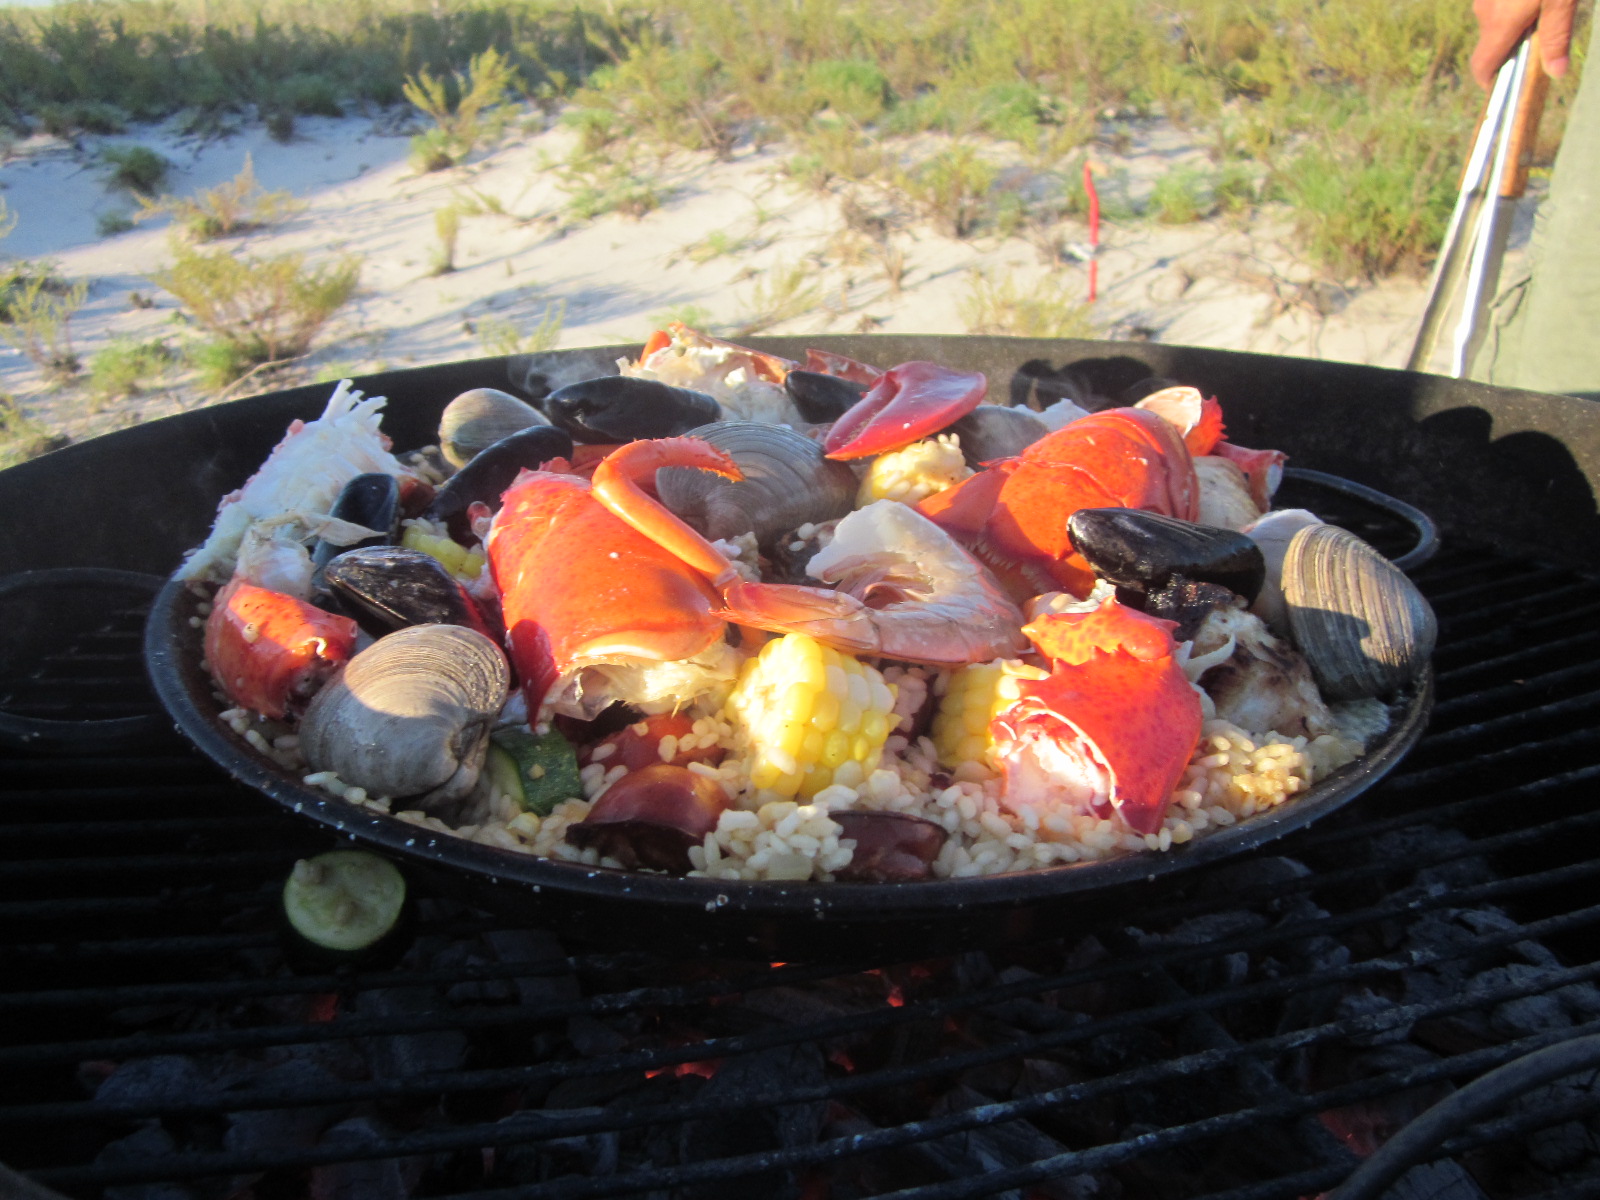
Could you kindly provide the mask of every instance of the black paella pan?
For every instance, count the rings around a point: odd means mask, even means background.
[[[1393,728],[1378,747],[1291,804],[1170,852],[993,877],[901,885],[737,883],[610,872],[547,861],[431,833],[324,795],[258,756],[217,719],[185,590],[170,585],[157,601],[147,632],[147,657],[159,694],[187,737],[237,778],[277,802],[363,842],[391,851],[447,887],[489,906],[530,908],[568,934],[661,947],[751,951],[781,959],[849,951],[921,953],[1045,933],[1084,903],[1100,904],[1121,888],[1146,888],[1188,869],[1248,851],[1346,804],[1394,766],[1425,728],[1430,696],[1426,682],[1397,706]],[[921,357],[988,373],[992,391],[1072,390],[1116,397],[1152,374],[1194,384],[1224,399],[1231,437],[1241,444],[1285,448],[1294,462],[1379,487],[1434,513],[1446,531],[1524,551],[1543,549],[1525,514],[1488,504],[1481,483],[1490,470],[1500,474],[1499,498],[1536,497],[1568,522],[1595,524],[1592,486],[1600,440],[1583,402],[1360,367],[1155,346],[976,338],[839,338],[814,341],[863,360],[887,364]],[[27,563],[84,561],[166,572],[207,532],[218,498],[253,473],[292,418],[318,416],[330,389],[325,385],[282,392],[173,418],[76,447],[0,476],[6,488],[26,487],[79,520],[80,544],[63,559],[48,539],[7,535]],[[527,382],[527,365],[492,359],[366,377],[356,386],[390,398],[383,426],[401,450],[431,441],[442,405],[466,387],[504,386],[513,369]],[[73,511],[67,468],[96,473],[127,502],[94,515]],[[765,340],[759,348],[798,357],[804,342]],[[1574,562],[1571,542],[1547,553]]]

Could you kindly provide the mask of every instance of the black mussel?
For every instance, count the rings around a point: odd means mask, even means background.
[[[1158,590],[1177,575],[1193,581],[1216,583],[1252,601],[1262,586],[1266,567],[1259,547],[1246,535],[1230,530],[1200,525],[1156,513],[1126,508],[1081,509],[1067,518],[1068,537],[1096,574],[1122,589],[1146,593]]]
[[[396,546],[373,546],[349,551],[336,557],[326,566],[325,579],[332,593],[367,632],[379,637],[400,628],[431,624],[457,625],[484,631],[484,620],[471,599],[444,565],[426,553]]]
[[[679,436],[698,426],[722,419],[721,405],[708,394],[676,387],[655,380],[625,376],[605,376],[572,384],[554,391],[540,403],[552,423],[568,431],[576,442],[595,444],[617,443],[643,439]]]
[[[479,501],[497,509],[501,497],[523,469],[535,469],[557,457],[570,458],[574,452],[573,440],[565,431],[552,425],[538,425],[523,429],[482,450],[439,489],[422,516],[446,524],[453,539],[467,546],[473,540],[466,511],[472,503]]]
[[[804,419],[814,424],[825,424],[836,420],[863,397],[868,389],[867,385],[823,373],[800,370],[790,370],[785,377],[784,386],[787,393]]]
[[[333,558],[355,547],[388,545],[394,542],[401,514],[401,503],[398,482],[393,476],[383,473],[368,473],[355,476],[343,487],[329,514],[334,518],[375,531],[375,535],[356,541],[337,544],[324,538],[318,541],[312,552],[314,595],[325,595],[323,572]]]
[[[1147,594],[1118,592],[1119,599],[1140,609],[1148,615],[1176,622],[1178,627],[1173,634],[1175,641],[1192,641],[1206,617],[1215,610],[1242,607],[1241,596],[1226,586],[1174,576],[1159,588]]]
[[[944,431],[959,435],[960,445],[967,464],[976,469],[983,463],[1015,456],[1050,432],[1050,427],[1029,409],[989,404],[981,404]]]

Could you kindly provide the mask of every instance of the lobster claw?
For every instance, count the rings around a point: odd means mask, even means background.
[[[897,449],[940,431],[975,408],[986,395],[987,381],[983,373],[958,371],[933,363],[913,360],[886,371],[854,407],[850,408],[835,422],[824,444],[826,456],[838,460],[859,459]]]
[[[1173,657],[1172,622],[1149,617],[1108,598],[1099,608],[1088,612],[1047,614],[1023,629],[1053,667],[1049,678],[1022,683],[1020,698],[994,718],[990,728],[1004,775],[1004,802],[1011,807],[1031,806],[1042,811],[1065,805],[1084,807],[1103,819],[1115,813],[1134,834],[1155,834],[1161,829],[1171,794],[1183,776],[1200,736],[1203,717],[1199,698]]]

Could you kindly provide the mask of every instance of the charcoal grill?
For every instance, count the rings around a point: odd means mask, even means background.
[[[1008,946],[973,945],[936,959],[756,963],[600,949],[439,893],[423,882],[418,942],[390,971],[293,974],[274,931],[273,898],[292,862],[331,840],[232,783],[169,732],[139,678],[137,597],[51,614],[49,637],[9,636],[0,706],[11,718],[85,725],[86,745],[6,736],[0,814],[0,1159],[32,1184],[71,1197],[806,1197],[1197,1197],[1263,1200],[1317,1195],[1337,1186],[1383,1141],[1453,1089],[1530,1053],[1600,1032],[1595,781],[1600,774],[1600,554],[1593,484],[1600,476],[1600,427],[1585,404],[1396,372],[1174,348],[1078,343],[833,341],[863,359],[1008,357],[1077,368],[1108,395],[1153,372],[1222,394],[1238,442],[1287,447],[1299,462],[1384,489],[1430,512],[1442,525],[1442,551],[1416,575],[1441,616],[1434,720],[1394,776],[1344,810],[1249,857],[1201,869],[1161,895],[1128,895]],[[326,388],[125,431],[0,474],[12,517],[0,534],[7,569],[104,568],[161,575],[203,534],[215,496],[242,481],[293,417],[315,415]],[[1600,1099],[1575,1058],[1573,1070],[1417,1149],[1410,1194],[1504,1197],[1600,1195]],[[385,378],[398,442],[426,437],[406,424],[413,396],[503,381],[506,363],[488,359]]]

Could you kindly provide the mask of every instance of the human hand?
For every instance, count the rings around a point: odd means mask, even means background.
[[[1509,59],[1521,37],[1537,24],[1538,48],[1546,73],[1557,79],[1565,74],[1569,65],[1569,51],[1576,0],[1474,0],[1473,8],[1479,24],[1479,38],[1470,58],[1471,73],[1481,87],[1489,88],[1499,67]]]

